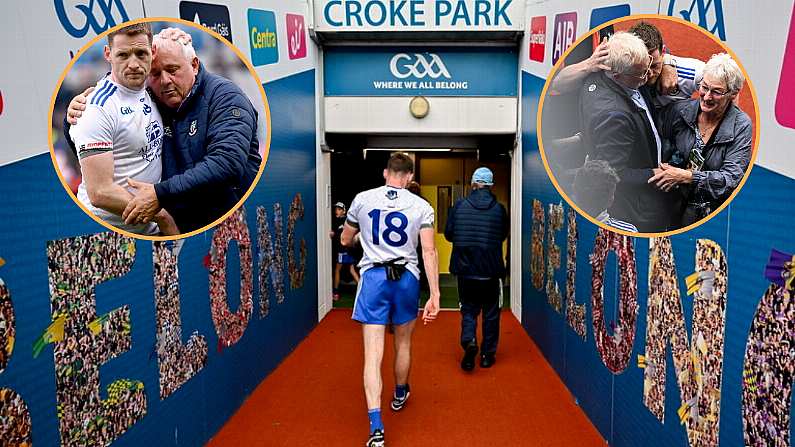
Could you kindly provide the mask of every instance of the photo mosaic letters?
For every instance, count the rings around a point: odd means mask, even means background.
[[[0,374],[4,371],[7,366],[14,347],[15,339],[15,316],[13,306],[8,288],[0,278]]]
[[[690,446],[716,446],[719,441],[719,424],[724,344],[727,279],[727,263],[720,246],[711,240],[699,239],[696,244],[696,272],[688,277],[688,295],[693,294],[693,317],[692,336],[689,345],[673,254],[671,240],[667,238],[650,239],[650,257],[648,309],[643,393],[645,405],[660,421],[664,423],[666,367],[666,345],[670,342],[682,405],[679,409],[680,422],[686,426]]]
[[[11,446],[28,447],[32,445],[32,434],[31,419],[29,411],[21,396],[11,389],[5,388],[0,388],[0,445],[5,446]]]
[[[566,319],[570,327],[584,340],[586,340],[585,309],[585,304],[576,304],[576,255],[579,236],[576,220],[576,212],[572,209],[568,209],[567,251],[567,276],[566,289],[567,293],[566,314]]]
[[[0,388],[0,446],[31,446],[31,420],[29,411],[21,396],[11,389],[5,388]],[[12,354],[15,341],[15,319],[13,306],[9,290],[0,278],[0,374],[4,371]]]
[[[271,286],[276,297],[277,303],[284,302],[283,258],[281,250],[282,245],[281,220],[281,207],[278,203],[274,205],[274,234],[272,238],[269,228],[266,209],[261,206],[257,207],[257,218],[259,255],[258,261],[260,296],[259,302],[260,318],[267,316],[270,310],[270,304]]]
[[[298,263],[296,263],[295,256],[295,225],[297,220],[303,220],[304,214],[304,206],[301,198],[301,194],[297,193],[291,204],[288,216],[288,231],[287,235],[288,257],[288,267],[291,289],[297,289],[303,286],[306,269],[307,248],[305,239],[301,239],[300,244],[300,258]]]
[[[131,346],[131,331],[130,310],[126,305],[101,316],[96,315],[95,288],[98,284],[127,274],[134,263],[136,248],[134,239],[112,232],[108,232],[47,242],[47,248],[52,321],[61,323],[47,329],[58,333],[45,334],[45,339],[55,341],[54,356],[56,380],[57,415],[60,423],[61,443],[66,446],[91,445],[108,445],[146,414],[147,403],[143,382],[125,379],[116,380],[107,387],[108,399],[101,399],[99,370],[101,365],[129,350]]]
[[[561,313],[562,307],[562,299],[559,286],[555,276],[555,271],[561,267],[561,251],[555,240],[555,234],[563,228],[563,224],[564,212],[562,204],[549,204],[549,225],[547,235],[547,275],[546,290],[549,303],[556,312]]]
[[[790,445],[792,395],[795,367],[795,298],[792,290],[775,284],[771,284],[759,303],[750,331],[746,348],[743,373],[742,410],[745,444],[751,446],[771,446],[782,447]]]
[[[211,315],[219,340],[218,349],[229,347],[241,338],[247,327],[253,309],[252,294],[253,269],[252,262],[252,252],[248,228],[246,224],[244,208],[240,208],[217,227],[212,239],[209,268],[210,272],[210,289]],[[226,269],[226,257],[229,243],[236,239],[240,258],[240,304],[236,312],[232,313],[227,304]]]
[[[199,335],[197,331],[192,334],[186,345],[182,345],[182,326],[181,322],[178,265],[178,259],[165,242],[153,242],[154,286],[157,315],[157,350],[159,370],[160,396],[161,401],[166,398],[196,374],[206,365],[208,348],[204,336]]]
[[[592,320],[597,350],[606,367],[614,374],[620,373],[627,367],[631,354],[635,336],[638,307],[637,298],[637,276],[632,238],[599,228],[594,245],[594,252],[589,259],[592,266]],[[618,270],[620,274],[619,307],[618,322],[611,322],[613,334],[609,335],[606,328],[604,313],[604,285],[605,265],[609,250],[615,251],[618,258]]]
[[[531,248],[531,264],[532,282],[535,288],[542,291],[544,287],[544,268],[543,245],[545,225],[545,215],[542,203],[538,200],[534,198],[533,203],[532,237]]]

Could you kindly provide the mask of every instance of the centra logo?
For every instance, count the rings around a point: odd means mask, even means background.
[[[67,33],[75,38],[81,38],[87,35],[90,30],[97,34],[101,33],[116,25],[130,20],[125,8],[122,0],[92,0],[76,2],[68,13],[63,0],[54,0],[54,5],[57,16],[61,24]],[[81,27],[77,27],[72,19],[80,16],[85,20],[76,20],[76,23],[83,23]]]
[[[266,48],[275,48],[277,43],[276,34],[268,29],[261,31],[256,27],[251,28],[251,41],[252,47],[257,49]]]
[[[278,46],[278,37],[274,12],[270,11],[255,9],[248,9],[247,13],[251,58],[253,65],[257,66],[277,63],[279,59]]]
[[[424,78],[428,77],[436,79],[442,76],[450,80],[451,76],[442,60],[437,54],[431,53],[422,54],[416,53],[412,55],[404,53],[398,53],[393,56],[390,61],[390,70],[392,75],[400,79],[404,79],[410,76],[417,78]]]

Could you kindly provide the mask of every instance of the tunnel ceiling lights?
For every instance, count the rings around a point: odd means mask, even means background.
[[[451,148],[363,148],[363,158],[367,160],[367,155],[368,151],[377,151],[400,152],[406,152],[410,153],[415,152],[453,152],[457,153],[472,152],[477,152],[478,150],[474,148],[461,149]]]

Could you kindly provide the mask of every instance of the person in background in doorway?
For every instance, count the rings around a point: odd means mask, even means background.
[[[348,249],[340,244],[340,239],[346,218],[346,209],[345,204],[341,202],[337,202],[334,206],[334,214],[333,229],[329,234],[333,241],[333,249],[336,254],[336,263],[334,268],[333,287],[333,300],[336,301],[340,299],[339,288],[341,271],[343,266],[347,266],[354,281],[358,284],[360,278],[355,266],[355,258],[349,253]]]
[[[494,364],[499,336],[500,311],[499,302],[501,283],[506,271],[501,246],[508,236],[509,222],[505,207],[499,203],[490,189],[493,184],[493,173],[485,166],[475,170],[471,179],[472,191],[469,196],[456,202],[449,214],[445,230],[445,238],[453,244],[449,271],[457,276],[462,321],[460,343],[465,352],[461,365],[462,370],[471,371],[474,367],[474,359],[478,352],[477,335],[477,317],[483,311],[480,366],[487,369]]]
[[[382,385],[381,368],[385,338],[385,326],[391,321],[395,327],[394,343],[395,349],[394,372],[396,388],[389,407],[394,411],[400,411],[405,405],[410,394],[408,379],[411,363],[411,339],[416,319],[419,302],[419,271],[417,265],[417,240],[421,237],[426,270],[431,290],[430,297],[424,308],[423,319],[425,324],[435,320],[439,311],[438,262],[434,239],[434,210],[429,204],[405,189],[412,179],[414,170],[413,161],[406,153],[396,153],[391,156],[383,173],[386,185],[359,193],[352,202],[341,238],[343,246],[352,246],[357,240],[361,243],[364,253],[360,263],[362,278],[356,297],[352,319],[362,323],[364,354],[364,385],[370,429],[370,436],[366,445],[372,447],[384,447],[384,427],[380,412]]]

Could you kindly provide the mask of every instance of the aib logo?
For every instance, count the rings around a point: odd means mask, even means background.
[[[442,60],[437,54],[429,53],[425,55],[416,53],[412,55],[404,53],[398,53],[393,56],[390,61],[390,70],[393,76],[400,79],[404,79],[410,76],[421,79],[427,77],[436,79],[441,76],[450,79],[451,77],[445,65]]]
[[[247,14],[251,57],[253,65],[258,66],[277,63],[279,59],[277,32],[275,15],[272,11],[268,11],[255,9],[248,9]]]
[[[91,30],[97,35],[118,24],[130,20],[121,0],[84,0],[73,6],[68,13],[63,0],[54,0],[55,11],[60,22],[68,34],[75,38],[82,38]]]
[[[677,15],[688,21],[698,24],[699,26],[716,35],[722,40],[726,41],[724,20],[721,0],[670,0],[667,13],[670,17]]]
[[[560,57],[574,41],[576,36],[577,22],[577,12],[569,12],[567,13],[558,14],[555,16],[554,27],[554,43],[552,57],[552,61],[553,65],[557,62]]]
[[[792,83],[795,78],[795,5],[794,7],[784,54],[782,67],[775,107],[775,112],[776,120],[783,126],[795,129],[795,108],[791,107],[795,99],[795,84]]]
[[[531,19],[531,24],[529,48],[529,59],[538,62],[543,62],[545,54],[546,28],[546,16],[538,16]]]
[[[306,57],[307,46],[306,41],[304,23],[304,18],[302,15],[290,14],[286,14],[288,45],[288,57],[292,60]]]

